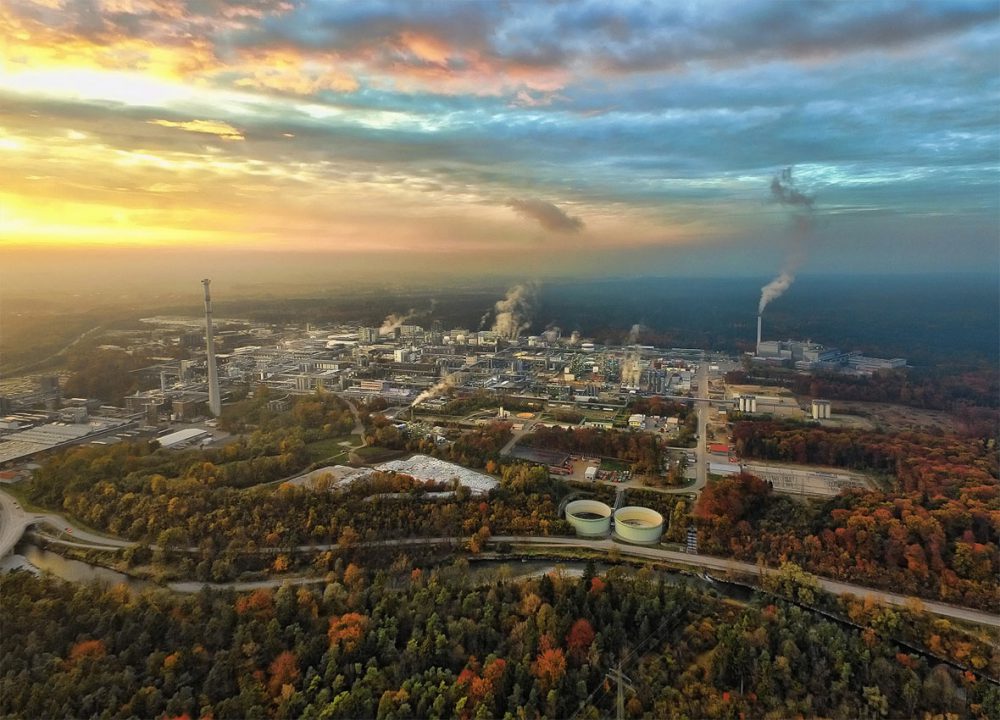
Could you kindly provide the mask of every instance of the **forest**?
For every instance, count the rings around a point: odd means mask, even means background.
[[[422,568],[400,555],[389,569],[372,570],[340,560],[317,589],[287,585],[245,593],[206,590],[186,597],[158,590],[132,594],[122,586],[71,585],[18,572],[3,577],[4,612],[0,621],[0,713],[5,717],[228,718],[600,718],[614,713],[615,689],[605,674],[619,663],[630,681],[624,692],[629,718],[710,717],[992,718],[1000,715],[998,686],[896,645],[871,628],[855,629],[776,598],[758,595],[748,604],[733,603],[682,584],[669,584],[649,570],[630,572],[615,568],[599,576],[589,564],[581,578],[568,578],[558,571],[527,581],[472,581],[463,560],[444,568]],[[879,608],[861,609],[877,621]]]
[[[701,545],[704,552],[726,554],[753,561],[761,558],[770,563],[791,559],[816,574],[980,608],[996,607],[996,576],[1000,568],[1000,488],[994,444],[956,436],[904,433],[889,435],[851,430],[839,430],[792,422],[742,421],[733,426],[733,448],[742,458],[828,465],[878,473],[895,479],[891,491],[848,491],[828,500],[806,503],[772,491],[765,482],[747,475],[712,482],[701,495],[695,510],[701,532]]]
[[[152,448],[149,443],[121,443],[109,446],[74,448],[52,458],[38,473],[29,491],[34,500],[65,511],[92,527],[120,537],[159,546],[166,553],[189,548],[181,565],[201,580],[232,581],[241,571],[259,568],[254,556],[261,550],[287,550],[297,546],[403,537],[466,537],[485,529],[485,534],[569,534],[569,526],[556,515],[561,490],[544,469],[516,463],[496,468],[502,484],[487,500],[472,501],[463,487],[451,499],[420,503],[420,494],[434,488],[403,475],[382,472],[331,493],[328,485],[300,486],[285,483],[278,486],[232,487],[220,481],[219,467],[210,461],[176,463],[183,456]],[[376,497],[386,493],[412,494],[414,503]],[[141,562],[147,558],[137,550],[130,561]]]
[[[441,444],[435,442],[429,434],[419,435],[399,430],[384,415],[374,414],[366,417],[365,441],[368,445],[419,453],[429,455],[457,463],[467,467],[478,468],[491,467],[490,472],[494,472],[500,459],[499,452],[511,437],[511,423],[502,421],[490,422],[471,430],[449,431],[450,435],[458,435],[454,441]]]
[[[912,369],[879,371],[869,376],[852,376],[831,372],[802,373],[787,369],[762,366],[754,366],[748,369],[728,372],[725,377],[728,384],[756,384],[785,387],[798,395],[826,398],[833,400],[895,403],[914,407],[954,412],[961,419],[993,419],[992,431],[996,432],[997,408],[1000,403],[1000,374],[995,367],[969,369],[962,372],[949,374],[937,369]]]
[[[657,473],[661,466],[662,448],[655,435],[651,433],[611,430],[588,427],[565,429],[557,426],[549,427],[536,426],[533,432],[522,437],[519,442],[527,446],[580,454],[620,459],[630,463],[634,472],[648,474]]]
[[[305,469],[309,463],[306,443],[345,434],[354,427],[354,418],[342,401],[329,393],[298,398],[290,410],[282,413],[267,411],[267,392],[227,409],[220,421],[221,428],[246,434],[218,449],[161,450],[155,440],[100,446],[80,446],[53,455],[34,476],[30,491],[31,500],[48,507],[62,508],[66,498],[92,489],[97,482],[106,481],[131,496],[149,489],[150,479],[157,479],[157,484],[189,481],[207,488],[243,488],[279,480]]]

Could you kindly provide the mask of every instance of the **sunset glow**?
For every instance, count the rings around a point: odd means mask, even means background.
[[[778,167],[795,166],[797,180],[815,196],[821,218],[810,263],[848,268],[902,258],[914,269],[967,269],[971,258],[997,254],[998,12],[993,2],[841,3],[821,14],[803,3],[764,2],[674,3],[471,3],[237,2],[233,0],[11,0],[0,7],[0,160],[0,243],[7,247],[178,246],[353,252],[453,253],[472,266],[479,255],[549,257],[572,252],[574,273],[648,265],[652,248],[662,249],[650,270],[669,271],[679,251],[706,269],[719,249],[739,248],[748,267],[786,242],[787,224],[781,209],[767,203],[767,180]]]

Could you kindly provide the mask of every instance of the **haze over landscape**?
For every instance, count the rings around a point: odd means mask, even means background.
[[[997,720],[1000,708],[1000,4],[981,0],[0,0],[0,718],[275,720],[806,718]]]
[[[995,2],[821,3],[774,2],[662,3],[364,3],[129,0],[122,2],[11,0],[0,7],[0,145],[5,171],[0,182],[0,234],[5,292],[76,279],[130,282],[182,277],[193,265],[223,286],[242,280],[324,282],[402,270],[415,277],[628,275],[766,275],[781,266],[792,236],[788,214],[767,189],[776,172],[792,166],[797,187],[816,200],[816,219],[801,265],[809,273],[996,271],[998,259],[997,117],[999,29]]]

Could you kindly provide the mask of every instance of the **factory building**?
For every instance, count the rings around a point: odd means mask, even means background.
[[[877,371],[886,370],[902,369],[906,367],[907,363],[906,358],[894,358],[888,359],[882,358],[870,357],[858,354],[852,354],[847,357],[847,365],[851,368],[862,374],[871,374]]]
[[[870,374],[878,371],[901,369],[907,366],[906,358],[884,358],[868,357],[856,352],[846,353],[836,348],[828,348],[810,341],[790,340],[762,340],[760,336],[760,318],[758,318],[758,333],[755,358],[767,362],[793,366],[801,371],[824,370]]]
[[[837,362],[844,354],[836,348],[827,348],[819,344],[808,341],[790,340],[782,341],[761,341],[758,345],[758,357],[765,359],[774,359],[797,362],[811,363]]]

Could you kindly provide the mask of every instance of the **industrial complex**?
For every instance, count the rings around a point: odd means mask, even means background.
[[[575,465],[568,454],[516,442],[518,438],[546,424],[566,427],[617,428],[656,434],[668,446],[680,436],[680,418],[633,411],[636,400],[654,398],[706,411],[701,431],[724,432],[728,414],[765,414],[836,423],[836,408],[819,397],[805,401],[753,387],[726,385],[723,374],[740,366],[742,360],[697,349],[599,345],[575,332],[565,337],[555,327],[536,335],[434,326],[427,328],[389,317],[381,326],[357,324],[275,326],[236,318],[215,319],[208,278],[203,285],[205,318],[153,317],[143,319],[144,331],[118,337],[119,347],[152,355],[166,347],[182,347],[184,359],[165,357],[136,372],[140,390],[126,397],[123,407],[108,407],[89,399],[61,398],[59,377],[39,376],[37,384],[2,398],[4,414],[0,419],[0,463],[9,466],[73,444],[106,443],[141,437],[157,440],[161,447],[175,449],[207,445],[222,439],[214,423],[232,393],[263,386],[269,390],[268,408],[277,412],[287,409],[294,395],[328,391],[354,401],[382,400],[401,431],[417,420],[447,416],[451,399],[489,392],[537,412],[515,414],[505,411],[467,418],[469,428],[493,418],[511,421],[516,439],[504,450],[505,456],[546,466],[552,474],[588,482],[631,482],[630,474],[600,460]],[[764,341],[762,319],[758,317],[756,351],[748,360],[802,370],[830,368],[859,373],[906,366],[903,359],[880,360],[797,340]],[[647,543],[663,531],[663,518],[651,510],[570,504],[565,515],[582,535],[613,535],[628,542]],[[493,478],[427,457],[387,462],[383,468],[431,481],[455,478],[476,493],[486,493],[496,485]],[[864,483],[864,478],[803,476],[804,472],[760,467],[779,491],[821,496]],[[702,472],[724,475],[746,469],[730,452],[709,453],[700,472],[695,451],[680,448],[675,462],[686,462],[688,479]],[[352,467],[340,466],[325,469],[340,482],[355,479]],[[436,427],[430,434],[439,443],[450,442]],[[710,439],[695,437],[700,446]]]

